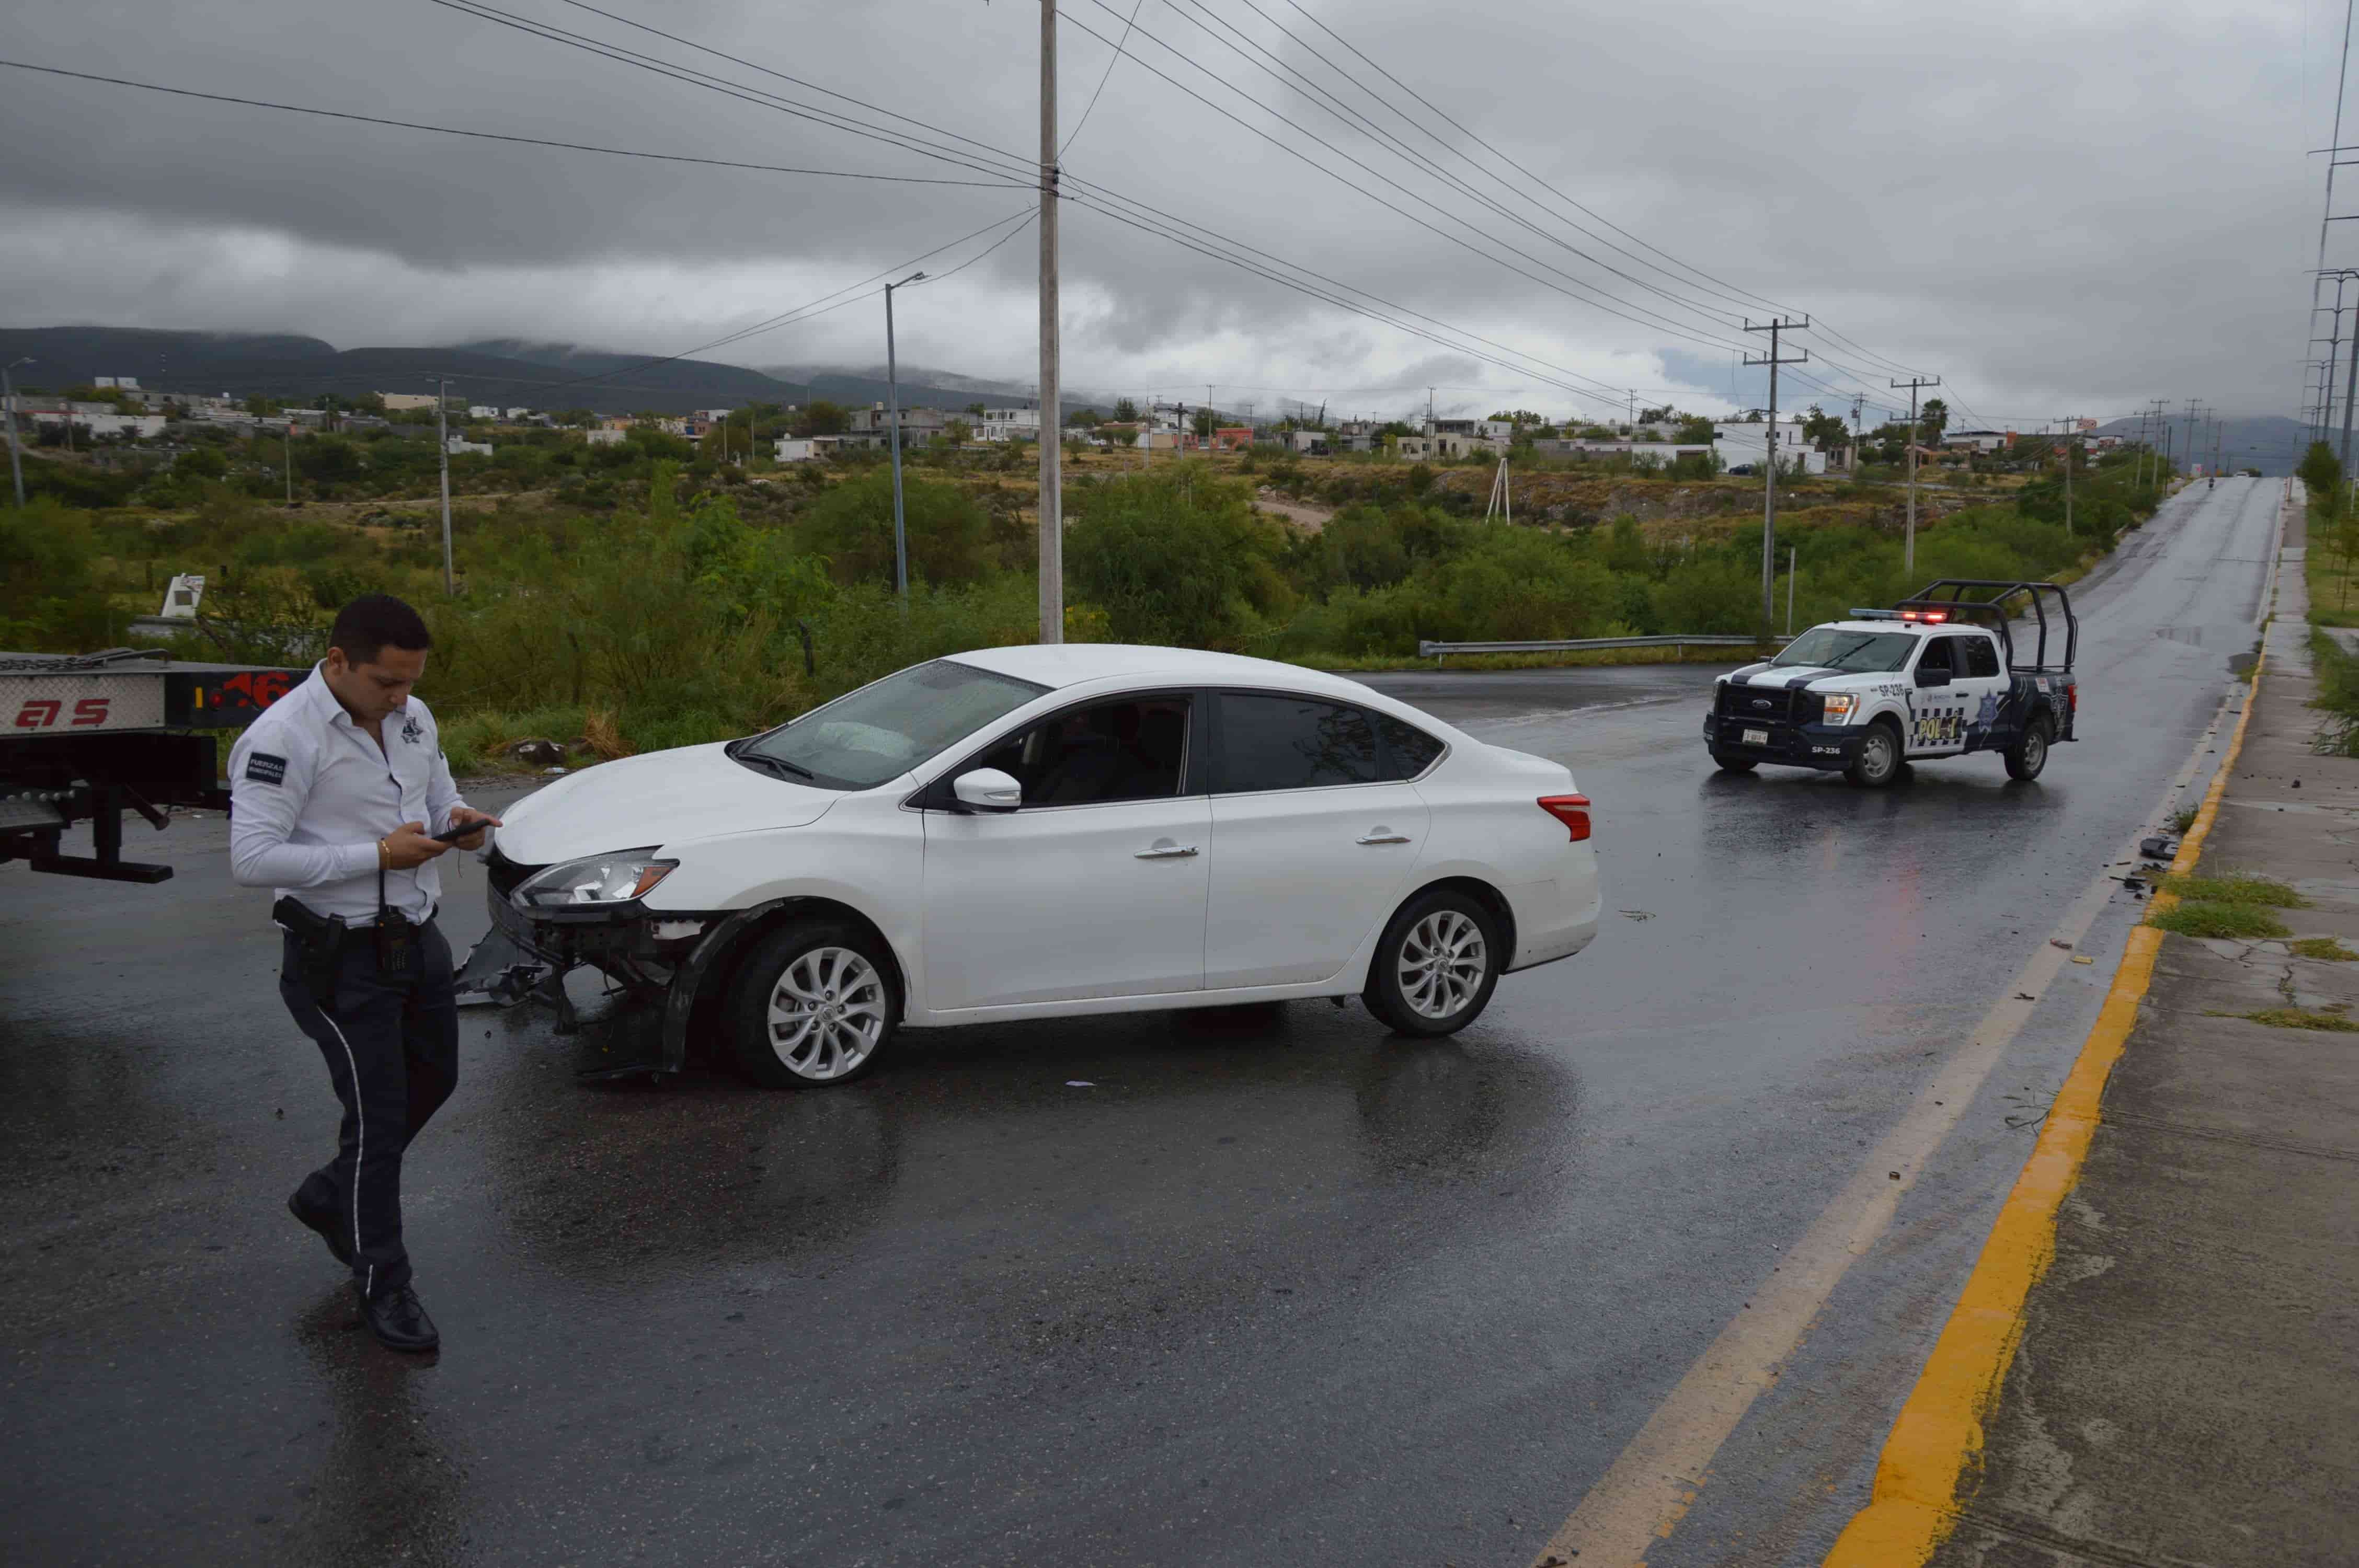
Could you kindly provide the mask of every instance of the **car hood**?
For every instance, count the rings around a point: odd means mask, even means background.
[[[718,743],[647,753],[605,763],[557,781],[500,814],[505,825],[495,833],[502,855],[519,864],[538,865],[625,849],[810,824],[842,798],[838,792],[813,788],[740,765]]]

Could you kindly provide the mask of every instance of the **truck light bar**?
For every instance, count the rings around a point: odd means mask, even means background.
[[[1850,619],[1867,621],[1899,620],[1899,612],[1886,609],[1854,607],[1850,611]]]

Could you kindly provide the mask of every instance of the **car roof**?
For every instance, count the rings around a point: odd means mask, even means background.
[[[976,649],[947,655],[952,661],[1056,688],[1110,678],[1187,684],[1275,685],[1363,702],[1377,695],[1360,683],[1310,668],[1245,656],[1195,649],[1111,643],[1067,643],[1052,645],[1023,644]]]

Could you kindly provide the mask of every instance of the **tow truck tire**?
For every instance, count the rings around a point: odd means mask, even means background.
[[[1871,723],[1863,736],[1857,759],[1845,770],[1845,778],[1854,785],[1866,788],[1887,787],[1898,774],[1903,759],[1900,733],[1888,719],[1879,719]]]
[[[1441,888],[1412,897],[1390,920],[1377,945],[1362,1000],[1373,1015],[1397,1033],[1428,1038],[1452,1033],[1472,1022],[1486,1009],[1506,957],[1494,916],[1477,901],[1464,892]]]
[[[1731,756],[1713,752],[1712,756],[1716,765],[1723,772],[1745,773],[1753,772],[1758,765],[1756,760]]]
[[[2045,714],[2034,718],[2017,744],[2005,750],[2003,755],[2006,770],[2011,778],[2021,781],[2035,780],[2043,770],[2052,741],[2052,722]]]
[[[756,1084],[774,1088],[831,1087],[867,1074],[888,1046],[900,1020],[901,1007],[891,962],[866,931],[846,921],[817,918],[790,922],[762,937],[736,971],[724,1011],[727,1034],[741,1067]]]

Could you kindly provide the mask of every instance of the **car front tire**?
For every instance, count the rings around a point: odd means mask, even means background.
[[[1397,1033],[1427,1037],[1451,1034],[1474,1021],[1486,1009],[1506,957],[1494,915],[1477,901],[1462,892],[1442,888],[1419,895],[1397,911],[1378,942],[1363,1000],[1372,1014]]]
[[[725,1009],[726,1030],[740,1065],[755,1082],[774,1089],[826,1087],[852,1081],[870,1071],[889,1044],[900,1020],[901,1005],[890,962],[870,933],[848,922],[820,918],[796,921],[762,936],[737,971]]]
[[[1758,765],[1756,760],[1731,756],[1714,752],[1712,756],[1719,770],[1729,773],[1746,773],[1753,772]]]
[[[1871,724],[1863,738],[1857,758],[1845,771],[1845,778],[1854,785],[1869,788],[1886,787],[1897,776],[1903,760],[1899,732],[1892,724],[1880,719]]]

